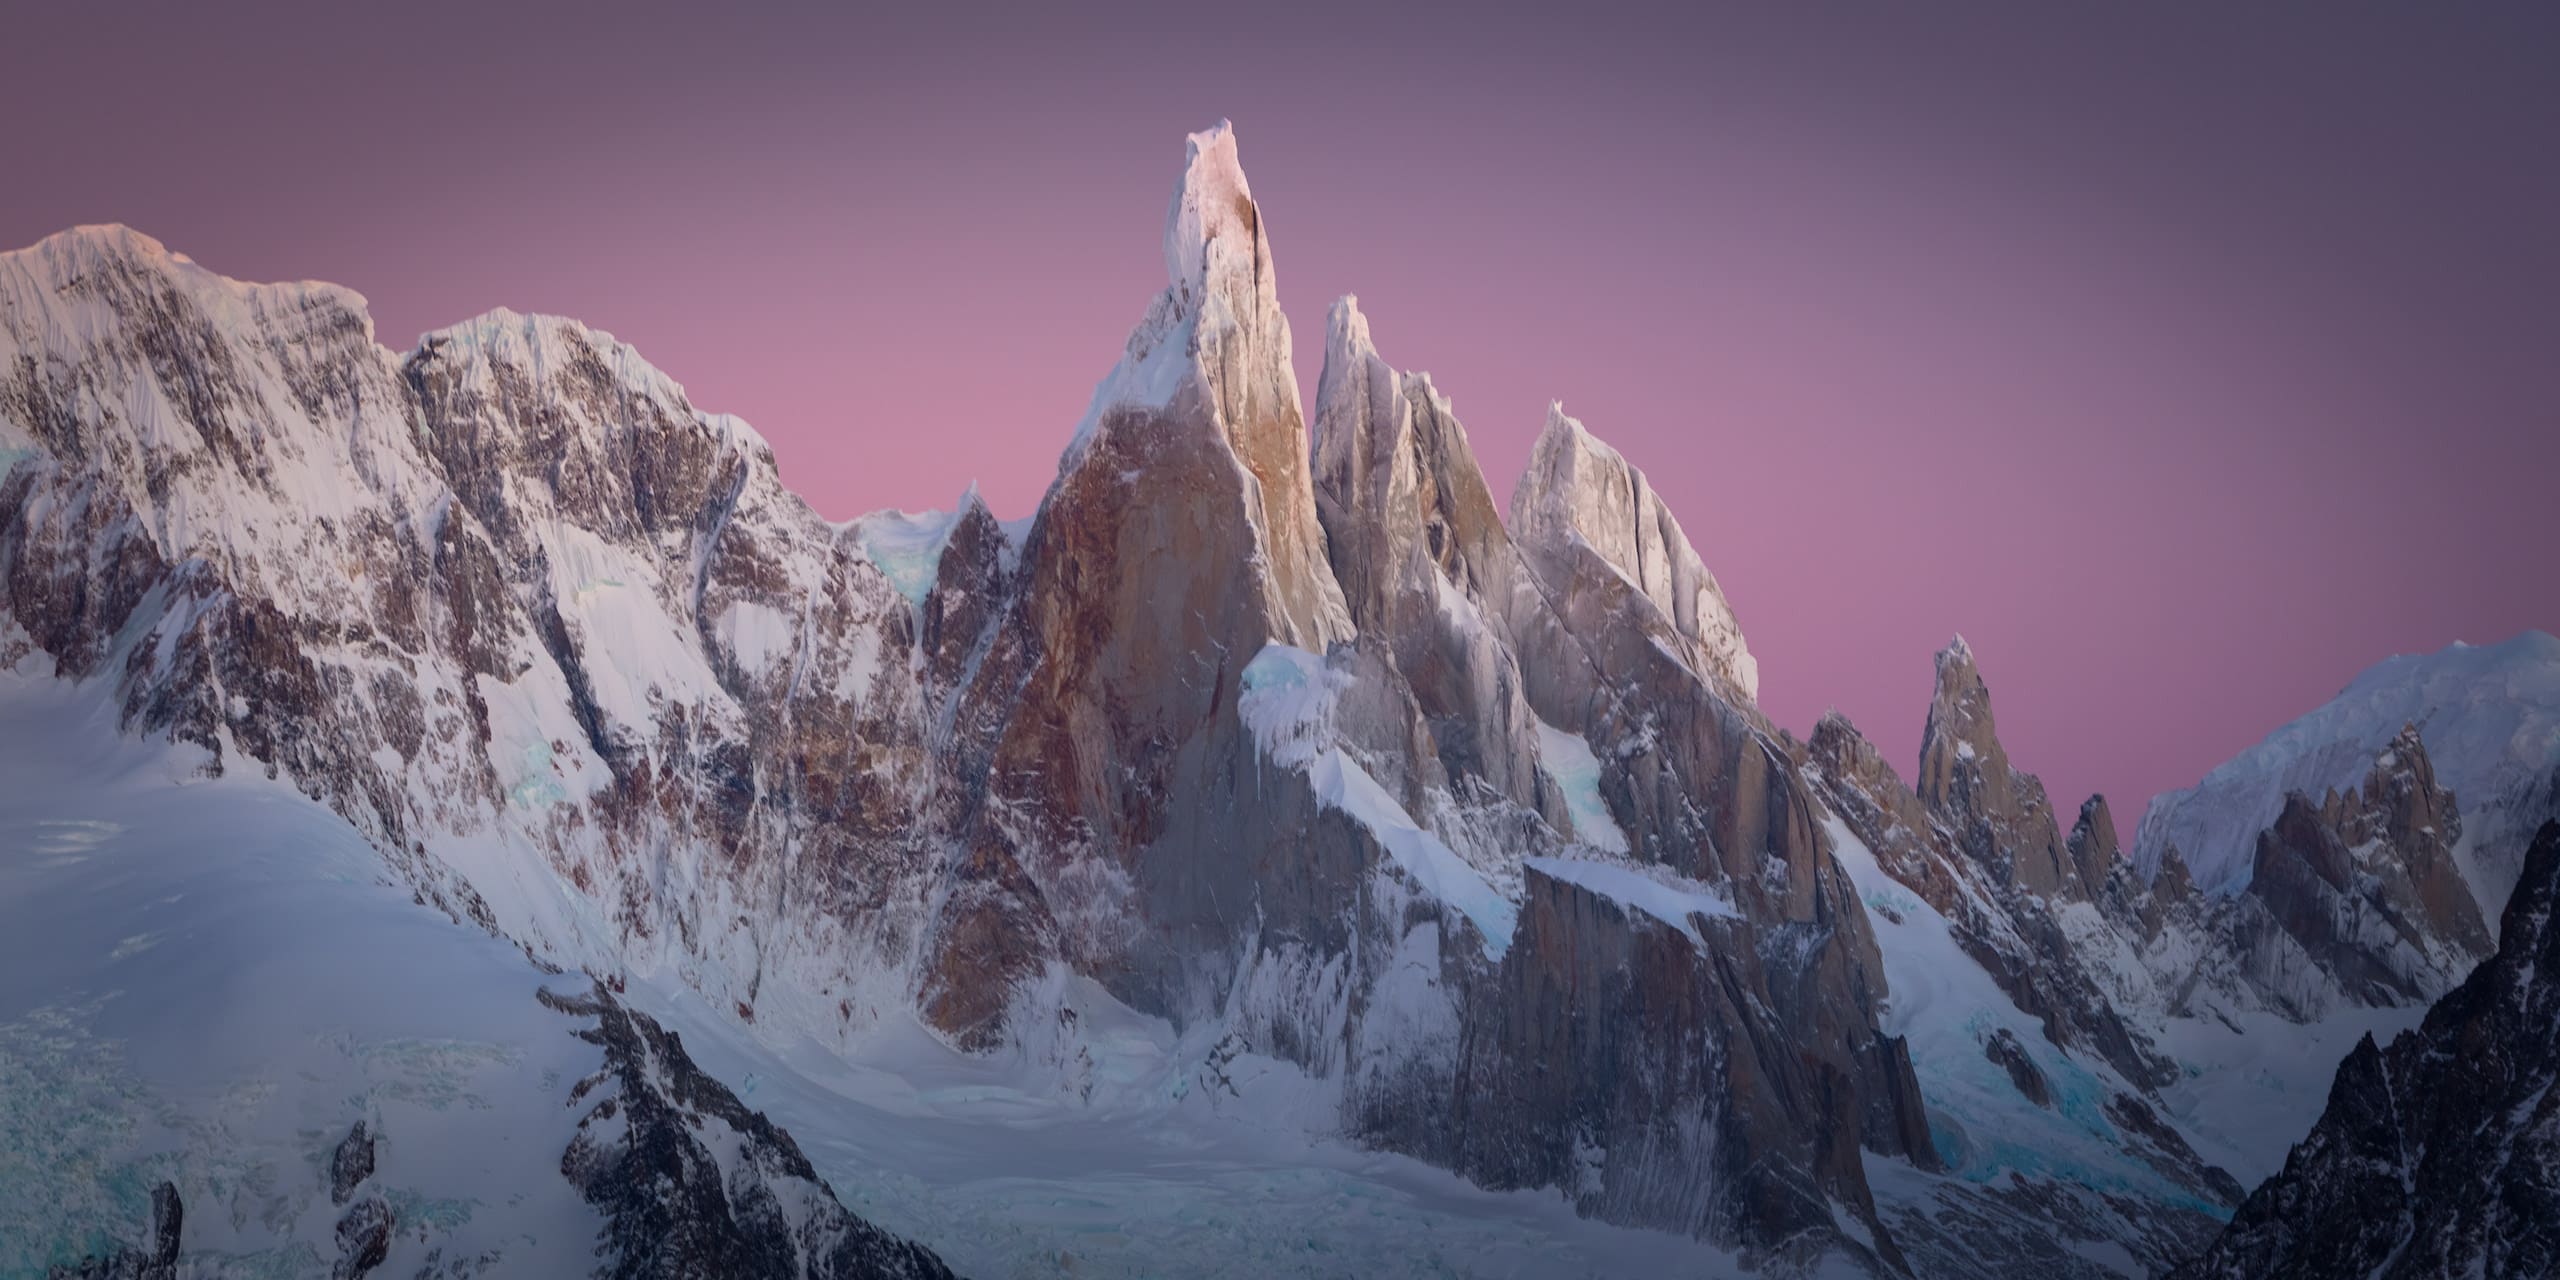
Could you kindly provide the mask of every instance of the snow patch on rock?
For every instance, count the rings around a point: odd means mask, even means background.
[[[936,582],[942,555],[961,517],[975,498],[974,486],[953,509],[921,511],[885,510],[858,517],[851,526],[854,538],[866,557],[880,569],[902,596],[920,609]]]
[[[1600,763],[1587,740],[1538,718],[1535,723],[1541,767],[1563,792],[1576,840],[1610,853],[1625,854],[1631,846],[1623,830],[1616,822],[1599,792]]]
[[[1702,949],[1707,943],[1695,919],[1740,919],[1740,914],[1723,887],[1706,885],[1679,875],[1657,864],[1639,864],[1586,858],[1538,856],[1524,860],[1528,868],[1553,879],[1568,883],[1640,911],[1680,931]]]
[[[1519,907],[1470,863],[1414,820],[1404,807],[1333,739],[1334,703],[1351,678],[1308,651],[1276,643],[1268,645],[1246,666],[1237,709],[1264,756],[1274,763],[1305,771],[1320,801],[1361,823],[1414,882],[1436,900],[1464,914],[1482,936],[1486,956],[1497,961],[1507,952],[1517,926]]]

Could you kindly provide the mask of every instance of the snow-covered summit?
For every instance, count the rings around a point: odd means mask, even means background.
[[[2560,769],[2560,637],[2530,630],[2503,643],[2483,647],[2458,643],[2433,653],[2392,657],[2363,672],[2330,702],[2284,726],[2214,770],[2194,786],[2158,796],[2151,803],[2136,834],[2136,864],[2145,876],[2155,875],[2167,848],[2179,849],[2200,888],[2225,895],[2248,882],[2257,835],[2275,820],[2289,791],[2314,797],[2355,786],[2405,725],[2417,724],[2439,780],[2454,792],[2465,828],[2458,856],[2478,902],[2501,904],[2511,890],[2537,805],[2549,805],[2554,769]]]
[[[466,374],[466,389],[490,395],[504,395],[499,379],[517,371],[543,385],[564,377],[585,379],[589,398],[611,397],[611,402],[594,404],[596,424],[633,422],[644,416],[659,416],[674,422],[698,422],[729,447],[771,462],[772,450],[761,434],[733,415],[695,412],[682,385],[613,334],[570,318],[498,307],[467,320],[422,334],[409,358],[443,352]],[[642,398],[665,412],[659,415],[636,415],[630,410]]]
[[[1186,387],[1198,385],[1216,391],[1203,358],[1220,356],[1219,342],[1232,335],[1248,347],[1264,348],[1250,373],[1288,370],[1288,326],[1278,307],[1261,219],[1240,165],[1232,125],[1223,121],[1187,138],[1185,168],[1173,191],[1162,243],[1168,281],[1130,337],[1123,358],[1098,385],[1092,403],[1077,427],[1064,464],[1070,467],[1106,413],[1115,408],[1166,409]],[[1298,413],[1293,377],[1279,379],[1292,417]]]
[[[372,335],[365,297],[346,286],[315,280],[251,283],[219,275],[146,233],[121,223],[83,224],[51,234],[24,248],[0,253],[0,277],[13,281],[30,278],[75,291],[101,267],[140,270],[214,286],[272,305],[282,299],[323,302],[364,318],[365,334]],[[17,287],[0,290],[0,312],[25,306],[37,300]]]

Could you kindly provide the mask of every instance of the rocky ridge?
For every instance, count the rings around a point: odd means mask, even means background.
[[[2321,1119],[2276,1175],[2250,1195],[2221,1237],[2175,1276],[2279,1278],[2355,1274],[2387,1278],[2450,1275],[2518,1278],[2552,1274],[2560,1261],[2560,1095],[2552,1088],[2560,1063],[2551,1029],[2560,1014],[2560,823],[2550,823],[2534,839],[2502,921],[2498,951],[2432,1007],[2421,1026],[2382,1048],[2368,1035],[2340,1065]]]
[[[202,744],[212,765],[284,776],[355,823],[422,897],[556,965],[674,978],[768,1035],[845,1046],[912,1016],[958,1047],[1049,1063],[1070,1091],[1097,1070],[1083,1015],[1104,999],[1215,1045],[1181,1082],[1215,1096],[1240,1058],[1278,1064],[1314,1085],[1307,1125],[1420,1156],[1491,1186],[1555,1188],[1592,1215],[1695,1234],[1783,1272],[1834,1256],[1882,1273],[1999,1273],[1990,1250],[2043,1274],[2104,1274],[2057,1239],[2166,1263],[2201,1242],[2239,1187],[2197,1155],[2164,1089],[2178,1075],[2160,1034],[2214,949],[2241,945],[2174,875],[2129,876],[2102,799],[2063,834],[2041,786],[2002,751],[1970,649],[1942,654],[1917,786],[1906,786],[1841,719],[1794,743],[1756,708],[1757,667],[1720,587],[1641,471],[1557,408],[1503,518],[1445,394],[1384,360],[1354,299],[1334,306],[1309,439],[1263,219],[1224,126],[1191,137],[1164,234],[1168,278],[1080,423],[1036,516],[1016,534],[969,494],[954,514],[827,523],[780,485],[769,447],[737,420],[703,413],[626,345],[569,321],[496,312],[391,353],[344,289],[229,282],[122,228],[74,231],[0,260],[0,657],[97,684],[131,731]],[[2327,974],[2347,972],[2388,926],[2426,962],[2337,984],[2344,1000],[2423,998],[2474,942],[2440,873],[2456,820],[2418,763],[2401,782],[2335,801],[2268,856],[2315,872],[2270,920],[2326,934]],[[1957,1045],[1920,1017],[1931,937],[1985,979]],[[681,1131],[629,1141],[608,1113],[572,1180],[644,1159],[703,1189]],[[1989,1115],[2055,1126],[2095,1164],[2029,1169],[1985,1127]],[[754,1208],[741,1246],[825,1258],[847,1234]],[[598,1007],[600,1043],[626,1048],[622,1089],[682,1055]],[[2360,867],[2397,887],[2342,895],[2320,869],[2369,844]],[[671,1226],[728,1239],[707,1200]],[[785,1139],[757,1159],[796,1178]]]
[[[703,413],[624,345],[568,321],[498,312],[389,353],[345,290],[230,283],[122,229],[57,236],[0,267],[11,466],[0,487],[6,653],[109,688],[129,729],[203,745],[215,770],[271,770],[350,817],[429,901],[514,939],[546,963],[677,977],[747,1022],[847,1043],[910,1008],[958,1045],[1080,1062],[1071,980],[1181,1026],[1224,1025],[1223,1049],[1282,1061],[1339,1091],[1333,1125],[1506,1185],[1560,1186],[1598,1214],[1685,1230],[1780,1261],[1842,1248],[1891,1266],[1858,1152],[1929,1158],[1909,1069],[1874,1026],[1878,960],[1786,758],[1700,630],[1706,579],[1656,501],[1636,505],[1621,568],[1562,523],[1513,548],[1444,402],[1389,378],[1430,489],[1410,528],[1321,518],[1262,221],[1222,129],[1195,137],[1168,217],[1168,277],[1018,542],[976,504],[937,530],[828,525],[778,485],[769,448],[739,422]],[[1614,1038],[1587,1041],[1583,1092],[1519,1106],[1578,970],[1635,945],[1692,987],[1628,1058]],[[1538,861],[1579,851],[1575,803],[1591,836],[1737,907],[1714,947]],[[1265,654],[1306,654],[1340,688],[1318,759],[1294,763],[1243,720],[1250,668]],[[1598,509],[1568,489],[1645,491],[1624,464],[1557,475],[1566,509]],[[1465,607],[1438,639],[1411,626],[1443,583]],[[1334,563],[1380,565],[1355,627]],[[1560,783],[1547,744],[1594,762],[1587,784]],[[1333,471],[1327,500],[1347,512],[1349,473]]]
[[[2233,894],[2197,892],[2174,848],[2164,856],[2161,874],[2144,886],[2128,871],[2109,886],[2101,905],[2139,957],[2168,1011],[2228,1018],[2261,1008],[2294,1022],[2314,1022],[2344,1008],[2421,1006],[2440,996],[2492,950],[2492,939],[2454,855],[2463,827],[2455,795],[2439,784],[2421,733],[2410,724],[2377,755],[2360,787],[2319,797],[2289,794],[2275,822],[2258,836],[2252,876]]]

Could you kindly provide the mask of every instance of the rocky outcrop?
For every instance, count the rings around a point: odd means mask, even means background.
[[[1413,811],[1449,813],[1450,842],[1494,875],[1520,875],[1519,921],[1497,972],[1458,983],[1458,1071],[1445,1087],[1366,1098],[1356,1105],[1362,1131],[1499,1185],[1563,1185],[1591,1213],[1678,1228],[1756,1251],[1840,1247],[1833,1204],[1847,1207],[1862,1236],[1877,1222],[1858,1151],[1934,1161],[1906,1054],[1873,1026],[1884,983],[1862,912],[1816,833],[1811,801],[1789,759],[1726,678],[1702,663],[1668,596],[1645,595],[1567,522],[1534,525],[1514,544],[1448,402],[1422,374],[1399,374],[1380,356],[1354,299],[1332,310],[1315,445],[1319,513],[1355,622],[1419,717],[1410,729],[1327,721],[1383,745],[1418,733],[1420,770],[1405,770]],[[1557,836],[1732,897],[1743,907],[1706,933],[1662,922],[1521,859]],[[1586,462],[1617,457],[1574,425]],[[1670,573],[1659,536],[1640,548],[1659,576]],[[1574,767],[1549,751],[1588,757],[1593,776],[1565,782]],[[1580,484],[1602,472],[1549,469]],[[1889,1237],[1876,1236],[1875,1257],[1895,1257]],[[1642,485],[1619,461],[1616,480]]]
[[[2339,1068],[2325,1113],[2278,1174],[2251,1194],[2219,1241],[2175,1274],[2189,1280],[2222,1277],[2268,1280],[2346,1275],[2397,1277],[2467,1275],[2521,1279],[2560,1271],[2560,1092],[2560,1045],[2551,1034],[2560,1005],[2560,822],[2537,834],[2503,918],[2497,952],[2432,1007],[2418,1030],[2400,1035],[2386,1050],[2367,1036]]]
[[[2175,1078],[2175,1067],[2119,1011],[2099,975],[2089,972],[2055,902],[2010,870],[2045,856],[2040,842],[2050,827],[2019,819],[2022,811],[1977,805],[1988,764],[2009,776],[2008,759],[1989,732],[1988,695],[1967,653],[1962,660],[1961,699],[1949,700],[1948,661],[1941,655],[1939,693],[1930,713],[1944,757],[1953,757],[1952,741],[1973,741],[1974,759],[1954,762],[1942,781],[1943,808],[1934,808],[1901,779],[1847,719],[1834,713],[1820,721],[1805,750],[1824,801],[1875,854],[1881,867],[1949,919],[1958,944],[1991,976],[2018,1009],[2034,1019],[2054,1046],[2103,1059],[2135,1088],[2159,1088]],[[2043,795],[2031,775],[2018,775],[2024,780],[2005,793]],[[2002,842],[2022,830],[2030,843],[2024,855]],[[1941,715],[1969,703],[1980,711],[1973,719]],[[2089,826],[2103,819],[2102,801]]]
[[[644,1278],[800,1276],[846,1280],[948,1280],[951,1273],[929,1250],[886,1234],[845,1210],[790,1137],[693,1064],[678,1037],[597,987],[583,994],[542,993],[545,1005],[585,1023],[575,1034],[603,1049],[603,1065],[571,1091],[571,1106],[585,1108],[560,1170],[604,1216],[598,1275],[623,1280]],[[339,1231],[342,1247],[358,1214],[351,1212]]]
[[[1754,994],[1786,986],[1788,977],[1767,971],[1783,954],[1736,916],[1699,917],[1675,926],[1584,886],[1533,871],[1501,1001],[1468,1041],[1453,1164],[1492,1186],[1561,1186],[1588,1211],[1618,1221],[1676,1223],[1709,1238],[1737,1243],[1756,1259],[1802,1263],[1841,1245],[1834,1203],[1870,1225],[1878,1219],[1860,1162],[1862,1146],[1929,1161],[1926,1118],[1900,1042],[1870,1035],[1861,1048],[1878,1061],[1861,1065],[1825,1054],[1826,1042],[1781,1025]],[[1889,1234],[1872,1236],[1875,1261],[1899,1268],[1903,1259]],[[1879,1078],[1897,1090],[1880,1096],[1867,1081]]]
[[[1924,806],[1950,831],[1959,850],[1984,867],[1996,879],[2044,896],[2085,901],[2101,881],[2084,880],[2077,857],[2066,847],[2040,780],[2013,767],[1998,738],[1988,690],[1969,646],[1960,635],[1936,656],[1937,682],[1924,729],[1916,791]]]
[[[2052,1103],[2051,1084],[2014,1033],[2006,1028],[1999,1028],[1984,1043],[1985,1056],[2004,1071],[2022,1096],[2039,1107],[2050,1107]]]
[[[2296,1022],[2316,1021],[2341,1008],[2409,1006],[2434,999],[2491,950],[2491,939],[2454,852],[2464,830],[2455,795],[2437,783],[2422,733],[2412,724],[2373,757],[2360,787],[2329,792],[2318,801],[2296,792],[2260,836],[2250,876],[2227,896],[2199,893],[2174,849],[2165,851],[2152,884],[2111,883],[2102,906],[2129,936],[2139,937],[2174,1011],[2265,1008]]]
[[[1525,607],[1533,589],[1452,406],[1424,374],[1400,375],[1378,354],[1356,298],[1345,296],[1329,312],[1327,352],[1319,388],[1314,450],[1318,510],[1331,560],[1359,631],[1382,641],[1422,710],[1440,765],[1448,777],[1478,780],[1504,799],[1531,810],[1570,835],[1570,818],[1539,770],[1534,720],[1508,625],[1514,611]]]
[[[2380,755],[2360,792],[2328,794],[2316,807],[2303,795],[2289,797],[2275,824],[2261,835],[2247,897],[2330,981],[2340,996],[2352,1003],[2375,1006],[2421,1002],[2441,992],[2490,949],[2489,933],[2452,857],[2461,830],[2453,795],[2437,785],[2418,730],[2412,724]],[[2281,988],[2272,993],[2307,1014],[2293,992]]]
[[[1015,547],[973,486],[963,499],[935,564],[933,583],[920,605],[920,648],[931,685],[946,691],[965,682],[979,642],[1009,594]]]
[[[2095,794],[2085,801],[2064,846],[2068,863],[2083,891],[2095,891],[2104,885],[2125,862],[2116,827],[2104,794]]]
[[[1564,413],[1560,403],[1552,405],[1525,475],[1513,491],[1510,512],[1513,530],[1526,542],[1556,545],[1572,540],[1589,549],[1652,602],[1670,626],[1675,647],[1696,671],[1717,681],[1743,704],[1757,700],[1757,667],[1726,597],[1666,506],[1638,469]]]
[[[53,1267],[49,1272],[49,1280],[175,1280],[178,1275],[179,1249],[184,1219],[183,1204],[174,1184],[164,1181],[154,1186],[151,1193],[152,1215],[149,1247],[123,1246],[102,1255],[93,1255],[73,1265]]]
[[[375,1165],[375,1139],[369,1132],[366,1122],[359,1120],[354,1124],[346,1137],[333,1149],[329,1167],[331,1198],[333,1204],[344,1205],[351,1199],[357,1187],[373,1174]]]
[[[337,1222],[333,1234],[339,1255],[331,1268],[332,1280],[359,1280],[386,1262],[396,1221],[393,1212],[383,1197],[369,1196],[354,1204]]]
[[[2119,862],[2102,885],[2098,901],[2103,912],[2127,936],[2146,946],[2157,942],[2173,924],[2191,933],[2201,928],[2199,922],[2208,908],[2194,883],[2182,856],[2173,846],[2165,851],[2151,880],[2146,885],[2138,868],[2130,862]]]

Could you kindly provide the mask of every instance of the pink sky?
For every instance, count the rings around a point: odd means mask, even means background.
[[[112,23],[71,6],[10,21],[25,64],[1,79],[0,241],[15,246],[75,222],[127,221],[229,275],[337,280],[367,293],[386,343],[501,305],[573,315],[631,341],[710,409],[740,413],[775,443],[787,480],[828,515],[947,504],[973,478],[1004,516],[1033,508],[1076,416],[1162,278],[1159,232],[1184,133],[1230,116],[1268,223],[1309,389],[1330,298],[1357,291],[1385,356],[1451,392],[1496,488],[1507,493],[1552,397],[1646,468],[1726,586],[1760,660],[1766,709],[1797,731],[1836,704],[1909,769],[1937,647],[1961,629],[1985,665],[2012,753],[2070,805],[2104,788],[2129,829],[2144,796],[2190,780],[2387,654],[2560,627],[2560,567],[2550,521],[2560,466],[2559,9],[2523,6],[2307,26],[2210,7],[2109,17],[2030,6],[2001,15],[1703,18],[1691,8],[1577,8],[1570,25],[1481,6],[1446,19],[1370,6],[1181,7],[1117,18],[942,7],[889,20],[832,9],[721,19],[624,6],[533,15],[463,4],[350,12],[319,5],[266,22],[174,5],[151,23]]]

